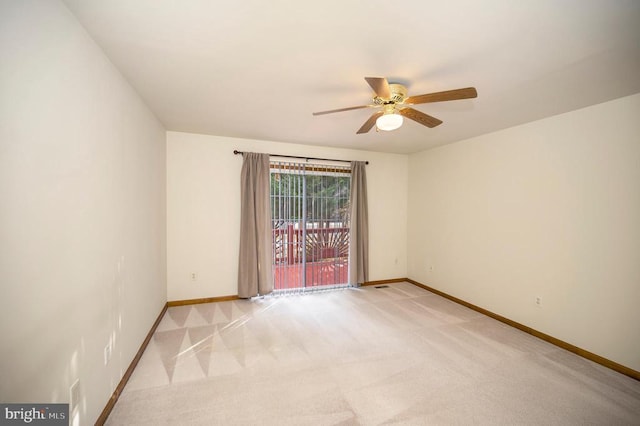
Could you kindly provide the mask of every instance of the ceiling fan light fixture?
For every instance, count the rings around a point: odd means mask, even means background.
[[[386,113],[379,117],[376,121],[376,125],[378,129],[385,131],[391,131],[399,128],[403,123],[403,118],[401,115],[394,113]]]

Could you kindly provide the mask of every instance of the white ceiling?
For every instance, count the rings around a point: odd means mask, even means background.
[[[190,0],[65,0],[66,4],[169,130],[255,139],[401,153],[410,153],[640,92],[640,0],[452,0],[362,1],[330,0],[316,1],[256,0],[234,1]],[[432,130],[407,119],[398,131],[355,134],[373,110],[364,109],[314,117],[311,112],[367,104],[373,94],[364,76],[387,76],[390,82],[405,83],[411,95],[474,86],[479,98],[415,106],[445,122]]]

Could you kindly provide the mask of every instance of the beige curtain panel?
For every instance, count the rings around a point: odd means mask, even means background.
[[[351,163],[351,197],[350,202],[351,206],[350,253],[349,252],[350,260],[349,281],[351,285],[358,286],[368,281],[369,275],[368,243],[369,239],[368,228],[368,210],[367,193],[366,170],[366,163],[361,161],[356,161]]]
[[[270,208],[270,166],[268,154],[250,153],[243,153],[243,164],[241,174],[241,213],[238,281],[238,297],[245,298],[267,294],[273,292],[272,255],[272,238]]]

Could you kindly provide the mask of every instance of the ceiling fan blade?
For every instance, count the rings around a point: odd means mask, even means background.
[[[404,100],[404,104],[419,104],[454,100],[476,98],[477,96],[476,88],[470,87],[468,88],[459,89],[414,96],[412,96]]]
[[[362,126],[357,132],[357,134],[361,134],[369,132],[374,125],[375,125],[377,118],[384,114],[384,112],[382,111],[378,111],[371,115],[369,118]]]
[[[375,105],[362,105],[364,106],[359,106],[349,107],[331,110],[317,112],[313,112],[312,115],[316,116],[321,115],[334,113],[353,110],[366,108],[375,107]]]
[[[442,123],[442,121],[436,118],[421,112],[412,108],[407,107],[400,109],[399,113],[403,116],[415,121],[430,128],[436,127]]]
[[[391,93],[387,79],[383,77],[365,77],[365,79],[374,91],[378,97],[384,99],[388,99],[391,97]]]

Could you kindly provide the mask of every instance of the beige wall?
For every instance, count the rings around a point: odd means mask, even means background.
[[[233,150],[249,151],[353,160],[368,160],[367,173],[369,193],[371,280],[406,277],[406,225],[408,156],[401,155],[308,146],[173,132],[167,132],[167,232],[168,256],[168,300],[180,300],[237,294],[237,273],[239,237],[240,185],[241,156],[233,156]],[[196,281],[191,280],[191,272],[196,272]]]
[[[165,130],[66,8],[57,1],[22,0],[3,2],[0,8],[0,120],[0,325],[2,340],[0,347],[0,402],[69,402],[69,385],[79,378],[81,401],[78,424],[92,424],[101,412],[166,301],[165,198]],[[109,341],[114,342],[112,359],[105,367],[102,352]]]
[[[453,144],[410,156],[408,240],[408,274],[411,278],[636,370],[640,370],[640,173],[640,94],[628,97]],[[535,297],[542,297],[542,307],[536,307]]]

